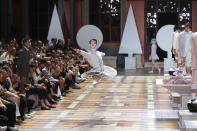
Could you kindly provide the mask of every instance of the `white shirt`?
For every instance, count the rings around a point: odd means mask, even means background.
[[[51,43],[50,41],[48,44],[49,47],[52,47],[53,45],[52,41]]]
[[[102,56],[103,56],[106,54],[99,51],[92,51],[84,52],[86,51],[81,51],[81,55],[85,56],[83,57],[86,58],[91,66],[91,68],[92,66],[94,70],[99,71],[103,71],[104,69],[104,65],[102,60]]]

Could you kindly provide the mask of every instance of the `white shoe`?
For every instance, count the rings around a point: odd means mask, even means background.
[[[76,86],[81,86],[79,84],[75,83]]]
[[[31,119],[33,117],[31,115],[25,114],[24,117],[24,119]]]
[[[93,84],[97,84],[97,81],[93,80]]]
[[[149,71],[150,74],[153,74],[153,71]]]
[[[8,127],[8,130],[14,131],[18,131],[18,127]]]
[[[7,130],[7,126],[0,126],[0,131],[6,131]]]

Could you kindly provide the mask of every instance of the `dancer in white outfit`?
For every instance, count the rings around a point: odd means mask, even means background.
[[[159,58],[156,52],[157,50],[156,39],[153,38],[151,41],[152,46],[151,47],[151,54],[150,58],[152,61],[152,70],[148,73],[153,73],[154,71],[154,69],[158,69],[159,74],[161,71],[157,63],[156,62],[158,59],[159,61]]]
[[[106,67],[103,63],[102,57],[106,54],[105,53],[98,51],[96,51],[97,40],[95,39],[93,39],[89,41],[89,44],[91,49],[87,52],[82,50],[77,49],[73,49],[78,53],[81,54],[83,57],[87,59],[92,68],[92,69],[87,72],[83,73],[82,76],[83,78],[87,78],[86,79],[91,77],[98,82],[101,78],[113,78],[117,75],[117,71],[111,67],[107,66]]]
[[[83,57],[87,59],[89,63],[92,68],[88,71],[82,74],[82,77],[87,79],[88,78],[92,78],[95,80],[93,81],[94,87],[101,79],[102,78],[113,78],[117,75],[117,71],[111,67],[107,66],[106,67],[103,63],[102,57],[106,54],[104,53],[96,50],[101,46],[103,40],[103,36],[102,33],[99,28],[93,25],[85,25],[78,31],[77,36],[77,40],[79,47],[86,50],[87,51],[77,49],[73,49],[78,53],[81,54]]]

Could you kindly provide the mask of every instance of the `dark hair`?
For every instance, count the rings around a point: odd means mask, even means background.
[[[192,26],[189,24],[185,24],[185,29],[186,27],[192,29]]]
[[[5,72],[9,71],[9,67],[5,65],[2,67],[2,70],[7,71]]]
[[[182,32],[183,28],[182,27],[178,27],[177,30],[181,30]]]
[[[3,66],[4,65],[1,61],[0,64],[0,66]]]
[[[15,74],[11,74],[11,78],[17,77],[17,75]]]
[[[36,64],[32,63],[30,64],[30,68],[32,68],[36,67]]]
[[[4,72],[4,70],[0,69],[0,74]]]
[[[51,41],[57,40],[57,38],[52,38]]]
[[[91,43],[91,41],[95,41],[97,45],[97,40],[95,39],[91,39],[89,42],[90,45]]]
[[[22,39],[22,44],[26,43],[27,41],[31,41],[31,39],[27,37],[26,37]]]
[[[40,62],[40,64],[46,64],[46,60],[42,59]]]
[[[176,25],[174,28],[174,31],[177,31],[178,29],[178,27]]]
[[[182,27],[175,26],[174,29],[174,31],[181,30],[182,31],[183,30]]]

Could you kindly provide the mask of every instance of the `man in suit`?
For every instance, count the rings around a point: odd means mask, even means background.
[[[28,80],[30,67],[29,68],[30,62],[30,51],[29,51],[31,47],[31,39],[27,38],[24,38],[22,41],[23,47],[20,51],[19,54],[19,58],[18,65],[17,67],[21,82],[20,85],[21,83],[21,89],[20,89],[23,94],[25,92],[24,85],[27,84],[28,84]]]

